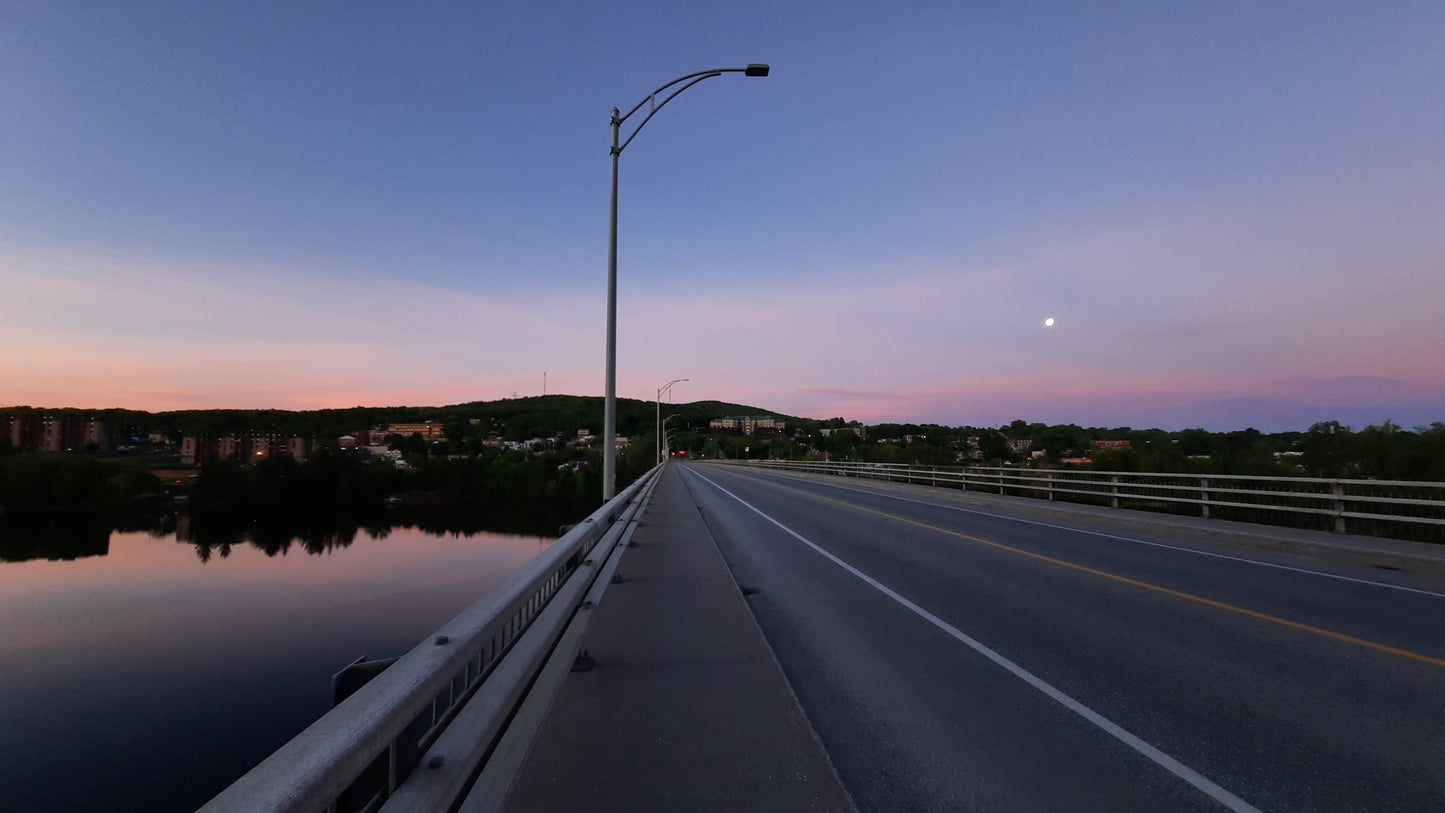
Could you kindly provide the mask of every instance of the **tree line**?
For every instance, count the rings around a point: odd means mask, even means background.
[[[187,435],[249,431],[292,433],[327,441],[360,430],[386,426],[393,423],[442,423],[447,438],[459,442],[469,437],[497,437],[515,442],[573,432],[582,427],[601,435],[604,398],[596,396],[551,395],[474,402],[439,407],[360,407],[296,411],[271,409],[212,409],[150,412],[120,409],[79,410],[71,408],[43,409],[26,406],[4,407],[0,413],[78,413],[109,420],[123,438],[159,432],[175,443]],[[714,417],[741,414],[775,414],[750,406],[713,401],[700,401],[683,404],[662,404],[663,415],[678,413],[685,422],[705,426]],[[654,401],[619,398],[617,404],[617,427],[619,435],[630,436],[653,430],[658,407]],[[0,432],[0,447],[8,446],[9,440]]]
[[[253,518],[277,516],[296,522],[326,525],[343,515],[368,523],[387,505],[407,511],[416,523],[441,516],[454,526],[472,524],[482,513],[502,521],[527,513],[574,520],[596,507],[600,493],[601,446],[569,448],[565,441],[581,428],[599,433],[602,398],[555,395],[427,408],[362,408],[297,412],[281,410],[199,410],[154,413],[101,411],[124,425],[175,434],[261,430],[310,434],[319,439],[313,458],[304,464],[278,457],[251,468],[220,462],[200,469],[194,483],[162,483],[135,459],[88,455],[20,455],[0,441],[0,514],[123,513],[182,491],[191,501],[190,512],[236,520],[246,504]],[[1388,421],[1356,430],[1331,420],[1294,432],[1178,430],[1088,427],[1015,421],[999,427],[898,423],[863,424],[838,417],[824,420],[791,417],[743,405],[711,401],[666,405],[673,448],[701,458],[827,458],[885,463],[1062,466],[1068,461],[1104,470],[1299,476],[1445,481],[1445,422],[1407,429]],[[619,398],[618,433],[633,440],[618,460],[619,485],[625,485],[654,465],[656,404]],[[393,435],[391,445],[402,452],[407,468],[336,447],[336,437],[359,428],[405,422],[440,422],[445,428],[446,440]],[[787,422],[785,432],[755,437],[710,430],[709,421],[725,415],[773,415]],[[486,442],[492,439],[547,441],[535,452],[503,452]]]
[[[866,426],[839,418],[812,424],[788,421],[800,430],[775,438],[725,437],[685,431],[674,438],[691,454],[705,456],[799,459],[822,456],[835,460],[926,465],[1024,465],[1057,467],[1071,463],[1098,470],[1197,473],[1434,481],[1445,481],[1445,421],[1408,429],[1387,421],[1357,430],[1334,421],[1317,423],[1305,431],[1266,433],[1253,429],[1215,433],[1199,427],[1181,430],[1087,427],[1071,424],[1049,425],[1018,420],[1001,427],[985,427],[887,423]]]

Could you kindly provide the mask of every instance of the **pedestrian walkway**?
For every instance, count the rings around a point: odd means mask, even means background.
[[[621,581],[608,587],[582,645],[594,666],[569,674],[509,801],[509,811],[537,811],[851,811],[854,807],[786,680],[718,550],[676,466],[668,466],[618,571]]]

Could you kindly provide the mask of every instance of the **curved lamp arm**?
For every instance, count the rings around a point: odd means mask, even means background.
[[[616,438],[616,288],[618,172],[620,154],[653,115],[681,92],[704,79],[730,72],[739,72],[750,77],[766,77],[769,72],[769,65],[754,62],[742,68],[716,68],[688,74],[664,84],[623,115],[614,106],[611,118],[611,191],[609,211],[609,242],[606,347],[606,378],[604,402],[603,499],[610,500],[615,496]],[[649,111],[623,141],[619,141],[622,122],[641,110],[644,105],[649,105]]]
[[[642,100],[625,114],[619,116],[619,108],[614,108],[612,112],[612,126],[616,129],[645,105],[650,105],[646,115],[620,144],[613,144],[612,153],[617,156],[635,137],[650,119],[664,106],[683,91],[708,78],[731,72],[740,72],[749,77],[766,77],[770,70],[768,64],[752,63],[742,68],[721,68],[699,71],[679,77],[659,87]],[[672,89],[658,101],[658,95]]]

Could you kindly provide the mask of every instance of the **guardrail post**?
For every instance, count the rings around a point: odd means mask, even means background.
[[[1340,534],[1346,534],[1346,519],[1344,515],[1345,507],[1344,498],[1344,488],[1342,483],[1338,480],[1333,480],[1331,484],[1332,493],[1335,498],[1333,503],[1335,520],[1334,525],[1334,532]]]
[[[821,472],[841,476],[875,479],[890,478],[895,469],[903,470],[910,478],[915,467],[921,484],[926,467],[930,483],[946,485],[956,475],[961,492],[971,490],[1007,495],[1011,486],[1015,495],[1037,498],[1042,490],[1050,501],[1069,500],[1064,494],[1080,493],[1086,503],[1096,496],[1108,496],[1110,507],[1119,508],[1127,496],[1143,510],[1151,509],[1152,489],[1170,492],[1157,498],[1181,506],[1191,502],[1198,504],[1198,517],[1213,518],[1214,482],[1221,479],[1219,506],[1226,508],[1234,504],[1266,511],[1273,509],[1311,516],[1312,528],[1319,518],[1335,519],[1324,527],[1342,535],[1362,526],[1348,522],[1355,505],[1363,517],[1375,516],[1371,511],[1391,512],[1380,516],[1397,522],[1445,527],[1445,493],[1445,484],[1433,482],[1385,481],[1369,484],[1375,488],[1394,487],[1411,495],[1425,489],[1424,497],[1403,497],[1347,492],[1348,480],[1320,478],[1220,476],[1192,472],[1156,473],[1142,477],[1137,475],[1059,470],[1030,471],[1012,475],[1012,468],[980,466],[917,467],[907,464],[870,464],[856,461],[796,462],[763,461],[772,467]],[[497,642],[504,650],[533,607],[497,630]],[[1150,486],[1142,480],[1166,479],[1170,484]],[[1397,506],[1418,506],[1412,514]],[[1308,500],[1308,505],[1300,506],[1294,500]],[[1184,484],[1196,480],[1194,488]],[[1263,493],[1254,494],[1256,484]],[[1198,496],[1190,499],[1191,488]]]

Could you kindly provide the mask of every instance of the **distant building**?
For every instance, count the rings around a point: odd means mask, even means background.
[[[31,412],[27,413],[6,413],[0,416],[0,426],[11,447],[23,452],[109,452],[114,450],[115,423],[110,419],[74,412],[49,413]]]
[[[444,439],[443,425],[438,422],[426,422],[422,423],[394,423],[389,425],[386,431],[387,434],[396,434],[406,436],[419,433],[425,439]]]
[[[781,432],[784,428],[784,421],[770,416],[730,416],[709,421],[710,430],[737,431],[747,435],[753,435],[759,432]]]
[[[391,450],[384,449],[373,451],[372,454],[390,460],[395,468],[402,469],[406,469],[407,465],[403,459],[403,453],[399,450]]]
[[[848,426],[837,428],[821,428],[818,430],[820,435],[824,437],[828,437],[837,432],[852,432],[858,440],[867,440],[867,430],[865,426],[858,425],[856,426]]]
[[[1027,453],[1032,449],[1034,442],[1032,439],[1013,439],[1009,441],[1009,448],[1016,454],[1023,454]]]
[[[309,437],[288,433],[251,432],[222,434],[207,432],[183,437],[181,445],[181,463],[187,465],[194,465],[216,460],[238,460],[244,464],[251,464],[270,457],[288,455],[303,463],[309,456],[313,443]]]
[[[348,433],[356,440],[356,445],[365,447],[385,445],[385,437],[388,433],[385,429],[378,429],[359,430]]]
[[[1127,440],[1094,440],[1090,442],[1090,448],[1094,450],[1130,449],[1131,445],[1131,441]]]

